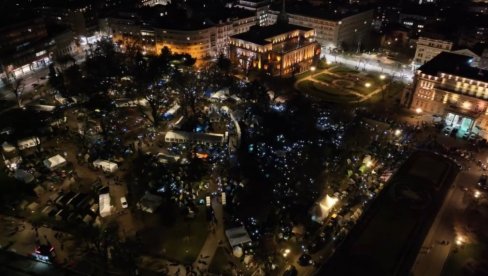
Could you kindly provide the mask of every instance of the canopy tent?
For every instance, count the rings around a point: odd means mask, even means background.
[[[252,241],[247,231],[244,227],[245,226],[239,226],[241,227],[237,227],[229,229],[225,231],[225,234],[232,248],[236,246],[244,244],[251,243]]]
[[[61,156],[62,155],[56,154],[58,155],[53,156],[48,159],[44,160],[43,163],[48,169],[52,169],[51,170],[64,165],[66,164],[66,159]]]
[[[200,133],[180,131],[168,131],[165,135],[165,142],[184,143],[191,142],[199,144],[223,144],[226,138],[225,134],[215,133]]]
[[[14,175],[16,179],[21,181],[25,183],[29,183],[33,181],[34,180],[34,176],[30,173],[27,171],[20,169],[19,169],[15,171],[15,175]]]
[[[218,91],[213,94],[212,94],[210,98],[216,100],[223,100],[227,99],[229,93],[229,89],[227,88],[225,88]]]
[[[117,170],[118,169],[118,165],[116,163],[105,160],[98,159],[93,162],[93,166],[96,168],[99,168],[106,172],[113,172]]]
[[[332,197],[328,195],[326,195],[326,197],[320,201],[316,207],[315,206],[314,211],[312,216],[312,220],[321,223],[327,218],[329,214],[331,209],[336,205],[338,201],[338,197]]]
[[[40,141],[38,137],[33,137],[29,138],[23,139],[17,141],[17,145],[19,149],[20,150],[21,150],[37,146],[38,145],[40,145]]]
[[[145,194],[140,200],[137,204],[137,207],[143,211],[147,212],[148,213],[154,213],[154,212],[162,203],[162,198],[159,196],[146,192]]]
[[[2,143],[2,150],[6,153],[10,152],[15,151],[16,148],[14,146],[7,142],[3,142],[5,143]]]
[[[103,194],[100,194],[99,197],[99,208],[100,216],[103,217],[109,216],[111,213],[110,199],[110,195],[107,193]]]

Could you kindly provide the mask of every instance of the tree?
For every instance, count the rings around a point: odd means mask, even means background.
[[[231,60],[224,56],[224,54],[220,54],[217,60],[216,64],[217,66],[223,73],[228,74],[230,71],[232,67],[232,65]]]
[[[138,98],[142,96],[148,102],[152,119],[151,121],[154,127],[158,127],[160,120],[160,109],[169,102],[169,86],[165,83],[161,83],[162,78],[168,67],[167,61],[161,56],[150,56],[144,57],[140,52],[134,56],[133,63],[129,66],[129,70],[133,79],[129,82],[126,88],[128,95],[133,98]],[[145,114],[144,108],[139,109]]]
[[[83,77],[83,72],[79,65],[75,64],[66,69],[62,74],[63,79],[63,83],[64,89],[59,91],[68,95],[77,95],[89,92],[90,87],[87,86],[86,78]]]
[[[16,78],[14,75],[10,78],[7,77],[4,81],[5,83],[5,88],[10,91],[15,95],[18,107],[22,107],[22,95],[24,91],[25,86],[24,82],[22,78]]]
[[[178,91],[178,98],[181,105],[183,109],[184,115],[188,118],[196,114],[196,106],[198,95],[203,95],[204,91],[206,91],[206,85],[209,84],[201,80],[195,73],[191,71],[183,72],[175,71],[170,85],[176,90]]]
[[[102,40],[97,45],[97,46],[88,57],[86,61],[84,70],[86,75],[86,80],[92,89],[98,92],[106,93],[115,83],[116,79],[124,74],[126,67],[123,62],[123,55],[116,51],[114,44],[109,40]]]
[[[71,62],[71,65],[70,66],[74,65],[76,62],[75,58],[72,56],[68,54],[64,55],[63,55],[56,57],[55,62],[60,65],[62,69],[66,68]]]

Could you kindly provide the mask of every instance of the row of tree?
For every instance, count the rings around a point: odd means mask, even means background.
[[[65,96],[84,95],[91,97],[108,97],[112,100],[116,97],[135,99],[144,98],[149,104],[148,110],[141,110],[154,126],[159,126],[161,110],[168,107],[171,103],[176,101],[182,106],[183,114],[190,117],[197,113],[197,100],[209,89],[214,89],[232,82],[232,78],[229,74],[231,67],[230,61],[222,55],[218,58],[217,62],[197,70],[194,66],[196,60],[188,54],[174,54],[165,46],[159,55],[144,55],[140,48],[136,46],[126,47],[124,51],[110,40],[102,40],[88,55],[85,63],[80,65],[73,63],[69,67],[65,68],[66,63],[58,63],[50,66],[49,81],[51,86]]]

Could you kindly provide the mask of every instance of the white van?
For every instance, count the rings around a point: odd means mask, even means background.
[[[17,145],[19,150],[22,150],[34,147],[38,145],[40,145],[40,141],[38,137],[30,137],[32,138],[21,139],[23,140],[18,140]]]

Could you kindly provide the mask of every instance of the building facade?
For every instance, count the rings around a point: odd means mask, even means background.
[[[196,58],[198,62],[205,59],[215,57],[221,54],[228,54],[229,36],[241,33],[248,30],[257,23],[256,16],[250,12],[246,12],[246,16],[236,17],[229,17],[224,20],[219,20],[215,22],[204,20],[190,24],[181,25],[182,28],[160,24],[153,24],[151,21],[147,22],[139,17],[131,14],[124,16],[111,17],[106,20],[107,29],[105,31],[112,35],[113,41],[125,47],[135,42],[142,47],[145,52],[153,54],[160,53],[162,48],[167,47],[174,53],[187,53]]]
[[[442,117],[445,125],[458,130],[458,136],[474,134],[486,138],[488,134],[482,130],[488,129],[488,71],[472,66],[472,58],[468,56],[445,52],[442,52],[431,60],[426,63],[416,71],[413,91],[406,93],[402,100],[404,105],[418,113],[435,114]]]
[[[239,0],[235,7],[237,7],[256,12],[256,16],[258,21],[258,25],[261,26],[265,26],[269,24],[268,15],[268,11],[270,4],[271,0]]]
[[[232,62],[236,64],[246,72],[251,69],[262,70],[274,76],[287,76],[309,70],[312,65],[320,56],[320,46],[315,39],[315,31],[311,28],[303,27],[290,24],[275,24],[270,26],[260,27],[254,27],[250,31],[237,35],[231,36],[230,41],[229,56]]]
[[[309,12],[308,10],[300,11],[296,11],[292,10],[287,12],[290,24],[311,28],[315,30],[316,38],[317,42],[325,49],[342,48],[346,44],[349,46],[358,46],[370,32],[372,28],[374,10],[369,10],[354,12],[350,12],[343,14],[338,14],[318,13],[314,11]],[[270,22],[274,24],[279,13],[277,10],[270,10],[269,15]]]
[[[444,51],[451,51],[453,44],[451,41],[446,40],[436,39],[425,37],[419,37],[417,43],[416,50],[414,58],[415,65],[421,65],[425,63]]]

